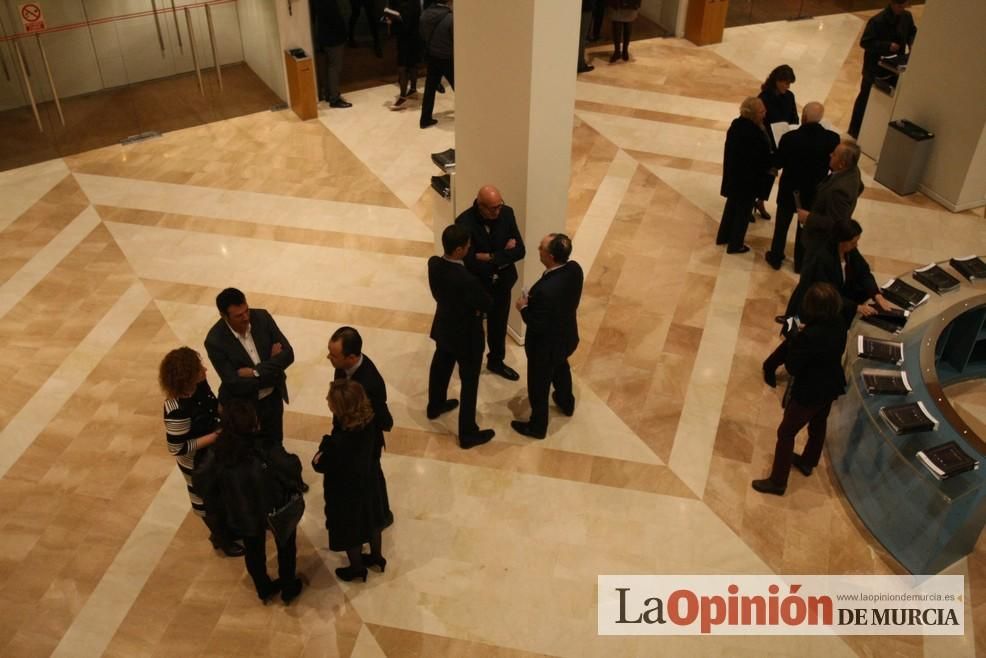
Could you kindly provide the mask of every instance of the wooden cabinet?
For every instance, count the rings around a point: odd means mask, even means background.
[[[302,57],[296,57],[286,50],[284,54],[290,103],[292,109],[300,119],[305,120],[317,118],[318,114],[315,75],[313,60],[310,56]]]
[[[728,8],[728,0],[689,0],[686,17],[685,37],[697,45],[702,46],[721,42],[725,25]]]

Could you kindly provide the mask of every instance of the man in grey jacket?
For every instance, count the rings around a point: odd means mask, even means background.
[[[454,89],[453,32],[452,0],[438,0],[422,12],[419,25],[419,31],[425,47],[427,70],[424,95],[422,103],[422,110],[419,124],[422,129],[437,124],[432,115],[434,107],[435,95],[443,77],[448,80],[450,86]]]

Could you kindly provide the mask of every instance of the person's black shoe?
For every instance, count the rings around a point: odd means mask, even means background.
[[[239,557],[244,555],[245,549],[241,542],[233,541],[223,544],[213,541],[213,548],[222,552],[226,557]]]
[[[772,388],[776,388],[777,385],[776,372],[768,367],[766,363],[762,365],[763,378],[765,383]]]
[[[290,603],[299,596],[303,588],[304,584],[301,578],[295,578],[294,580],[282,586],[281,591],[281,599],[286,605]]]
[[[586,66],[581,66],[577,68],[577,73],[583,73],[590,72],[595,69],[594,65],[584,65]]]
[[[559,401],[558,392],[553,390],[551,396],[554,402],[565,415],[571,417],[574,413],[574,402],[570,405],[566,405]]]
[[[786,323],[787,317],[783,315],[776,315],[774,318],[774,322],[778,324],[783,325]]]
[[[459,436],[459,442],[461,449],[469,449],[486,443],[493,439],[495,435],[495,431],[492,429],[487,429],[485,430],[480,430],[475,433]]]
[[[442,94],[446,93],[446,89],[444,85],[440,82],[436,88],[436,92]]]
[[[434,119],[428,119],[420,121],[419,125],[421,129],[425,129],[438,123],[438,121]]]
[[[749,252],[751,248],[747,245],[743,244],[740,248],[736,249],[731,249],[727,248],[726,253],[729,254],[741,254]]]
[[[779,257],[774,256],[770,251],[765,254],[765,260],[774,270],[778,270],[781,268],[784,258],[783,256]]]
[[[365,567],[358,569],[352,566],[336,568],[335,573],[338,578],[344,581],[349,582],[360,578],[365,584],[367,577],[368,571]]]
[[[781,486],[776,484],[768,478],[769,479],[756,480],[752,481],[752,488],[761,493],[783,496],[786,490],[786,486]]]
[[[541,432],[539,433],[533,430],[529,422],[514,420],[511,424],[512,429],[518,433],[527,437],[540,440],[545,438],[547,432]]]
[[[429,407],[426,411],[427,418],[430,420],[434,420],[443,414],[456,409],[459,405],[459,401],[456,399],[445,400],[445,403],[437,409]]]
[[[305,482],[303,480],[300,486],[300,489],[302,493],[306,493],[308,492],[310,488],[308,484]]]
[[[373,555],[363,553],[362,558],[363,564],[367,567],[378,567],[381,573],[385,572],[387,561],[383,556],[375,557]]]
[[[623,61],[629,61],[630,57],[629,56],[628,50],[624,50],[621,56]]]
[[[610,63],[614,63],[618,61],[620,58],[620,51],[616,51],[610,56],[609,61]]]
[[[270,581],[268,586],[257,591],[258,598],[262,601],[264,605],[269,604],[273,597],[282,591],[282,586],[279,580]]]
[[[802,455],[796,453],[792,455],[792,465],[800,471],[804,476],[809,477],[812,473],[814,467],[807,464]]]
[[[330,102],[329,105],[332,108],[348,108],[352,107],[352,104],[348,102],[341,98],[335,100]]]
[[[518,381],[520,377],[518,373],[508,366],[502,363],[497,364],[487,364],[487,370],[504,378],[510,381]]]

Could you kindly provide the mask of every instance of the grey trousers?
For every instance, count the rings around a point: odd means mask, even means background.
[[[330,102],[336,101],[341,98],[340,85],[340,79],[344,54],[344,43],[336,46],[323,47],[318,53],[317,70],[320,97]]]

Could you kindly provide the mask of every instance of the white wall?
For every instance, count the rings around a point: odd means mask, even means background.
[[[285,79],[284,66],[276,10],[273,0],[239,0],[238,5],[240,31],[242,39],[244,58],[249,67],[283,100],[287,101],[288,95]]]
[[[292,0],[292,13],[288,13],[287,0],[277,0],[275,4],[280,45],[280,63],[282,77],[286,76],[283,51],[300,48],[309,56],[314,57],[309,7],[308,0]],[[290,103],[289,94],[285,89],[285,100]],[[312,70],[313,79],[315,74],[313,65]]]
[[[925,5],[919,31],[894,110],[893,119],[907,119],[935,133],[935,142],[924,174],[922,190],[954,211],[982,205],[986,194],[986,148],[983,143],[986,120],[986,75],[982,73],[986,55],[986,41],[983,37],[983,29],[986,24],[986,0],[928,0]]]
[[[178,27],[171,13],[162,11],[157,18],[164,44],[162,51],[154,16],[145,16],[42,35],[41,41],[47,54],[58,94],[62,98],[191,71],[193,64],[185,17],[181,7],[196,0],[175,0],[178,11]],[[81,22],[146,11],[150,8],[150,0],[41,0],[48,28]],[[236,2],[213,6],[212,11],[220,64],[231,64],[244,60]],[[20,41],[31,75],[32,88],[38,100],[50,100],[50,91],[36,39],[27,38]],[[205,9],[191,9],[197,56],[201,67],[213,67],[213,60]],[[0,110],[27,104],[16,80],[8,82],[4,78],[0,88]],[[0,8],[7,31],[22,31],[21,22],[15,21],[17,6],[23,0],[4,0]],[[157,0],[158,10],[170,8],[170,0]],[[19,67],[12,59],[8,63],[13,77]]]

